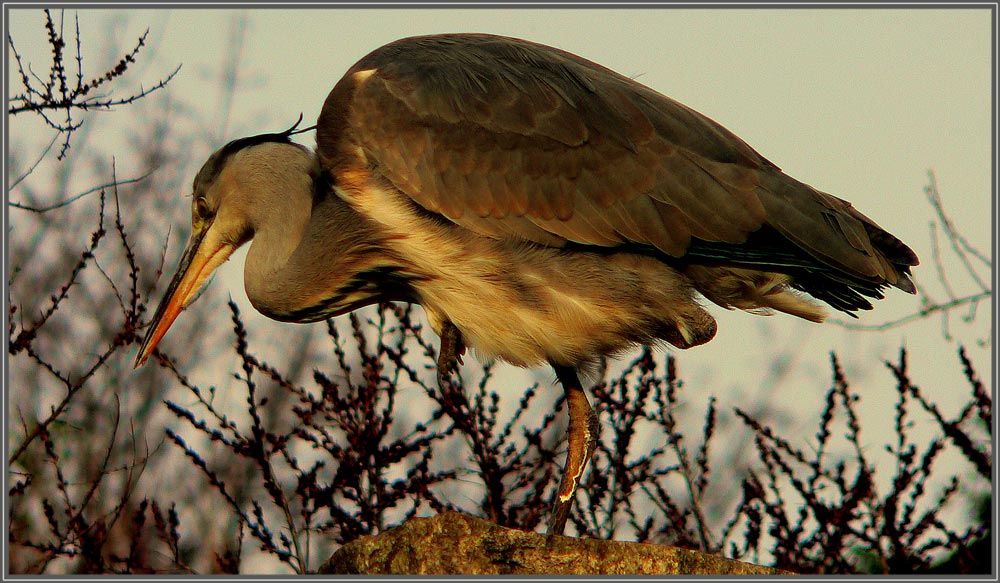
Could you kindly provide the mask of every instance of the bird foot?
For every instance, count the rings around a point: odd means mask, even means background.
[[[443,390],[449,383],[449,375],[457,372],[458,368],[463,362],[462,357],[466,350],[460,330],[452,323],[446,320],[442,325],[440,336],[441,344],[437,362],[437,374],[438,386]]]

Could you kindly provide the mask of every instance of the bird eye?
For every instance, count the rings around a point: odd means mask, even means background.
[[[210,218],[211,212],[208,204],[206,199],[200,197],[195,200],[195,209],[198,217],[204,220]]]

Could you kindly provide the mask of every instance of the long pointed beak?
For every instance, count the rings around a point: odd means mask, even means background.
[[[235,249],[233,245],[219,241],[217,237],[207,236],[212,229],[208,228],[192,234],[176,271],[151,321],[146,335],[141,345],[134,364],[136,368],[144,363],[180,313],[197,295],[213,272],[226,261]]]

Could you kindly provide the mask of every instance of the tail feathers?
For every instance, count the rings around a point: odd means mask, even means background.
[[[793,290],[804,293],[854,317],[854,311],[872,309],[871,299],[884,299],[883,289],[892,286],[912,294],[917,290],[909,277],[910,266],[918,264],[916,256],[908,247],[859,213],[856,218],[868,233],[871,240],[872,252],[866,259],[873,262],[872,271],[879,275],[865,276],[819,260],[768,225],[749,235],[745,243],[737,244],[693,240],[682,268],[688,271],[696,266],[711,270],[711,276],[702,276],[700,286],[710,290],[705,296],[710,298],[711,288],[723,285],[712,280],[724,273],[741,273],[743,294],[761,285],[766,290],[768,280],[776,290],[787,290],[792,299],[765,299],[765,292],[751,292],[752,302],[775,303],[791,306],[798,304],[794,299],[802,297]],[[721,303],[739,307],[731,298]],[[721,299],[728,296],[724,293],[715,293]]]
[[[728,309],[738,309],[767,316],[775,311],[782,312],[815,322],[822,322],[828,314],[825,308],[809,299],[806,295],[793,288],[793,278],[786,274],[733,267],[690,265],[685,270],[685,274],[692,279],[697,290],[709,300]]]
[[[889,284],[910,294],[916,294],[916,288],[909,276],[911,267],[919,264],[919,260],[915,253],[905,244],[896,237],[883,229],[866,216],[852,208],[853,212],[863,220],[868,235],[876,252],[876,256],[882,264],[884,271],[887,275],[886,279]]]
[[[780,173],[763,173],[757,192],[767,214],[767,225],[795,248],[813,259],[816,267],[827,266],[829,279],[837,279],[838,275],[846,276],[845,284],[868,296],[866,287],[890,285],[911,293],[915,293],[915,287],[908,276],[911,267],[918,264],[918,258],[912,250],[846,201],[818,190]]]
[[[828,314],[826,309],[822,306],[809,300],[807,296],[785,284],[781,285],[758,299],[763,307],[782,312],[818,323],[823,322]],[[788,277],[781,274],[774,274],[784,278]]]

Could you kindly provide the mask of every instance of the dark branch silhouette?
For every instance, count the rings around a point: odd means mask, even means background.
[[[49,10],[45,9],[45,28],[52,55],[48,78],[43,80],[33,73],[30,64],[24,63],[12,36],[8,34],[8,43],[15,61],[23,91],[9,96],[8,114],[12,116],[30,112],[42,118],[47,125],[63,135],[63,144],[57,159],[63,159],[69,147],[72,134],[82,126],[85,120],[74,118],[75,111],[106,110],[131,104],[165,87],[179,72],[180,66],[149,88],[140,87],[125,97],[114,97],[111,87],[112,82],[124,76],[146,43],[148,29],[141,35],[133,49],[121,57],[115,66],[85,81],[83,69],[83,54],[80,41],[79,18],[75,17],[75,33],[74,37],[76,69],[75,82],[67,80],[67,40],[63,30],[64,11],[60,11],[60,20],[58,28]],[[102,95],[94,95],[99,90],[108,91]]]

